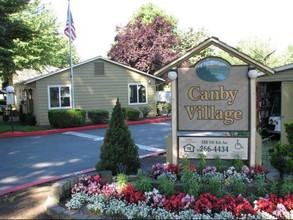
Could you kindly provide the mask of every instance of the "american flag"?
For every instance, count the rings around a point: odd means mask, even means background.
[[[73,41],[76,39],[76,35],[75,28],[72,16],[69,5],[68,4],[67,19],[66,26],[64,30],[64,34],[70,39]]]

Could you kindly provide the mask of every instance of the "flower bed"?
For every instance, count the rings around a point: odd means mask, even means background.
[[[102,216],[111,218],[115,217],[133,219],[293,219],[293,193],[288,193],[281,196],[273,193],[268,193],[268,186],[272,187],[274,184],[266,185],[265,175],[266,171],[262,166],[248,167],[243,165],[242,169],[237,171],[233,166],[222,172],[217,172],[216,167],[207,167],[198,172],[195,166],[187,163],[181,167],[170,164],[158,164],[153,166],[152,172],[152,178],[142,174],[138,175],[136,182],[127,182],[124,175],[124,182],[118,177],[118,182],[106,183],[99,175],[91,176],[82,176],[72,189],[72,198],[65,203],[66,207],[71,210],[75,210],[86,209],[91,215]],[[246,183],[257,186],[254,191],[243,190],[244,194],[238,192],[245,189]],[[176,189],[176,182],[181,184],[181,190]],[[159,184],[154,187],[154,178]],[[246,193],[250,193],[250,197],[245,196]],[[263,193],[263,196],[255,196]]]

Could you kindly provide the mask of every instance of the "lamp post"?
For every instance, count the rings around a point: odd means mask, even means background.
[[[257,73],[256,69],[250,69],[248,73],[249,78],[251,79],[250,82],[250,102],[251,100],[250,107],[251,116],[250,119],[250,166],[254,166],[255,165],[256,157],[256,115],[256,79],[258,75],[258,71]]]
[[[14,103],[14,96],[13,91],[14,93],[14,87],[12,86],[7,86],[6,89],[7,93],[6,98],[6,103],[9,107],[10,113],[11,123],[11,127],[13,133],[14,130],[13,121],[12,110],[12,106]]]
[[[172,108],[171,112],[172,124],[171,142],[172,146],[172,161],[170,161],[174,164],[177,164],[178,162],[177,143],[177,130],[176,132],[177,126],[177,117],[176,98],[176,81],[177,75],[176,71],[172,70],[168,73],[168,77],[171,81],[171,102]]]

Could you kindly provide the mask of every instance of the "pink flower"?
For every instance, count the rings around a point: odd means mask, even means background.
[[[183,209],[188,209],[192,208],[193,204],[195,201],[194,196],[191,196],[187,194],[186,196],[181,199],[181,201],[184,205]]]
[[[276,217],[281,218],[287,215],[288,212],[283,204],[277,204],[276,210],[272,213],[276,216]]]
[[[214,172],[218,169],[214,166],[210,166],[206,167],[206,168],[202,170],[203,174],[205,174],[209,172]]]
[[[105,196],[110,197],[116,198],[118,194],[118,193],[115,186],[112,184],[106,184],[108,185],[104,185],[101,191],[101,194],[102,192]]]

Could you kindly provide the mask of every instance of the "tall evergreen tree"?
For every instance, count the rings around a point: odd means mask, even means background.
[[[113,110],[109,125],[104,138],[104,142],[101,147],[100,160],[96,166],[96,171],[107,170],[111,170],[115,176],[118,172],[124,172],[127,174],[136,173],[141,164],[139,159],[138,148],[135,143],[132,137],[127,125],[125,124],[120,102],[118,97],[116,103],[116,104]]]

